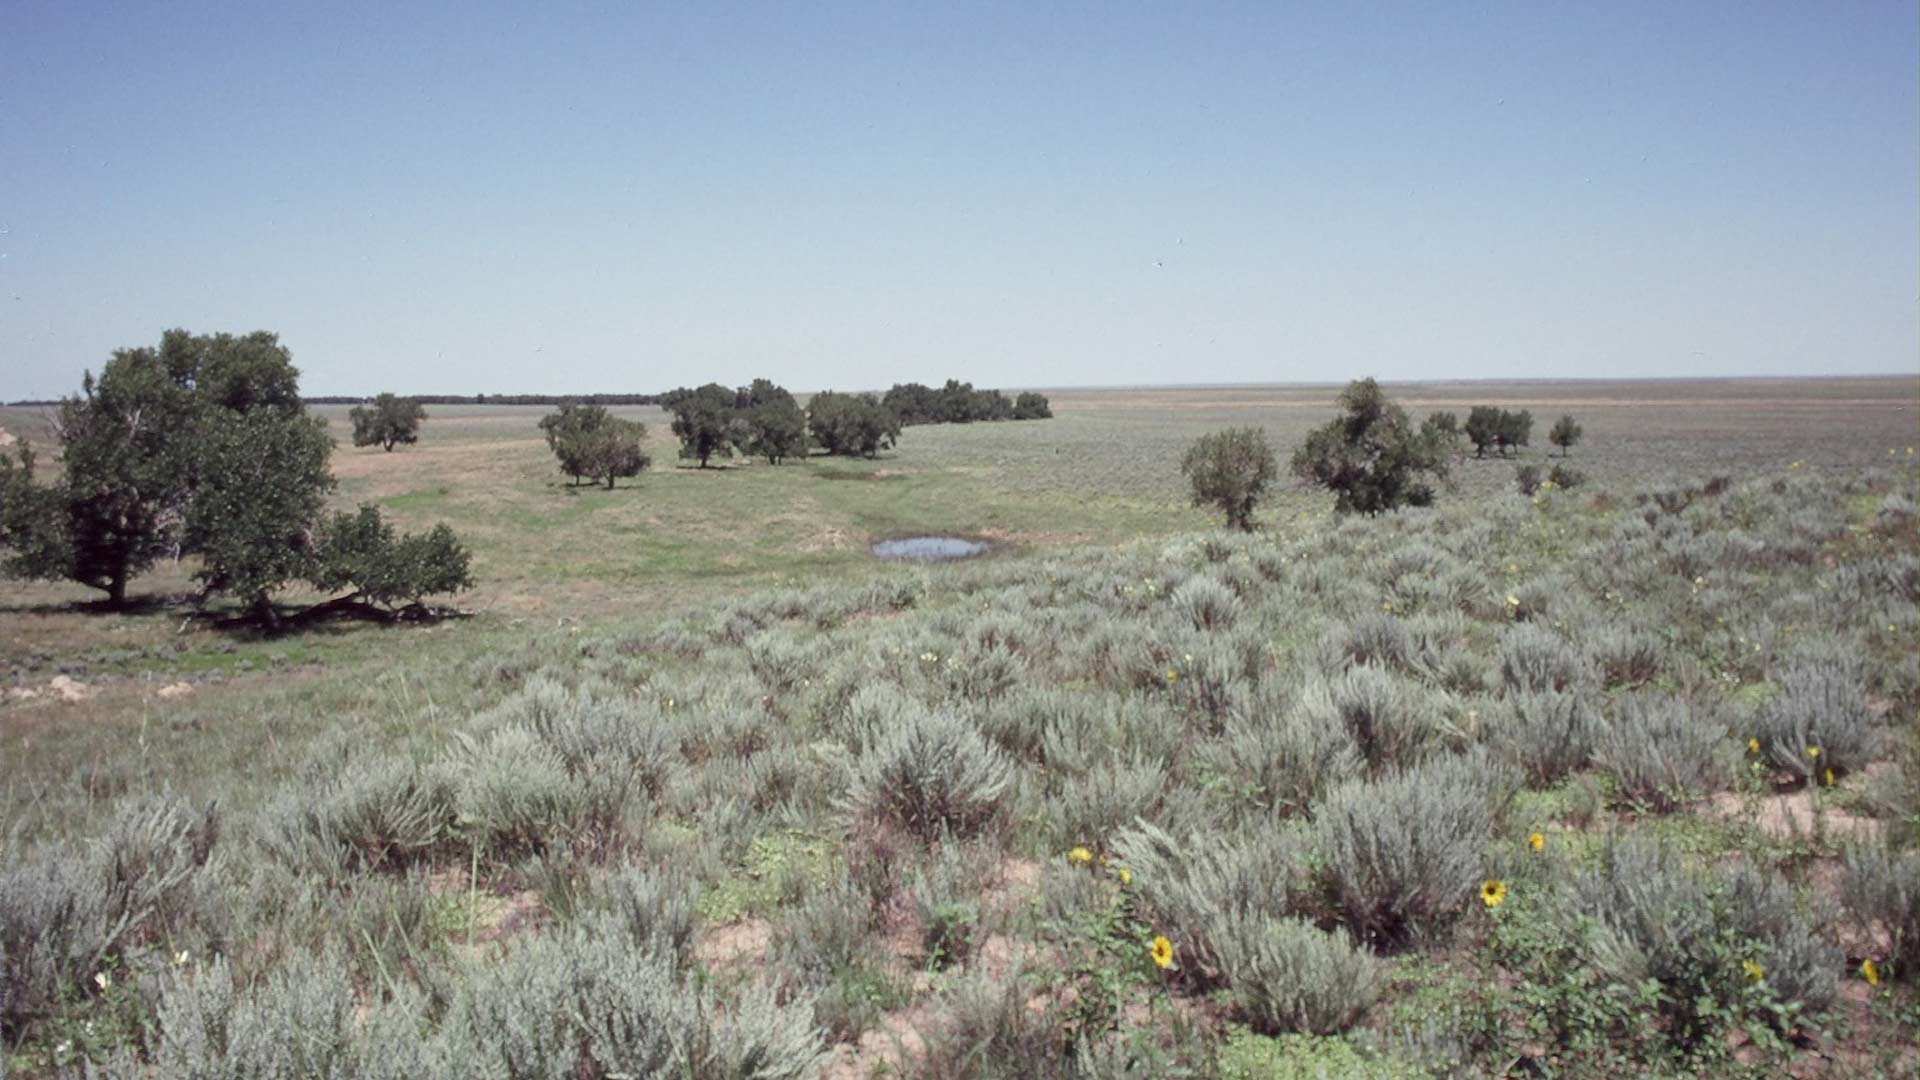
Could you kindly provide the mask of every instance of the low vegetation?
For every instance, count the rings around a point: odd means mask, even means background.
[[[36,752],[121,733],[145,755],[243,753],[246,767],[169,774],[166,786],[128,780],[126,744],[76,753],[68,769],[8,787],[13,830],[0,857],[0,1037],[10,1075],[692,1076],[736,1077],[1901,1075],[1915,1066],[1920,666],[1920,546],[1911,466],[1822,476],[1785,464],[1684,480],[1512,490],[1512,461],[1491,463],[1424,505],[1372,503],[1422,480],[1359,470],[1350,515],[1285,499],[1266,432],[1211,438],[1188,478],[1219,468],[1232,528],[1047,547],[944,567],[880,569],[578,621],[379,628],[380,677],[288,688],[264,718],[223,713],[217,685],[144,704],[134,727],[35,727]],[[452,537],[404,536],[374,512],[332,509],[316,523],[316,550],[373,604],[406,603],[408,572]],[[1410,420],[1361,385],[1315,444],[1339,456],[1404,439],[1438,451],[1451,425]],[[833,490],[882,485],[862,460],[739,472],[776,478],[812,513]],[[531,449],[554,503],[624,495],[567,490]],[[363,454],[368,468],[428,457]]]

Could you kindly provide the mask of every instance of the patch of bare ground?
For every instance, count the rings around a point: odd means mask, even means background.
[[[735,972],[763,966],[772,942],[772,924],[764,919],[748,918],[703,930],[694,945],[694,956],[699,963],[710,970]]]
[[[454,934],[453,949],[469,956],[479,955],[490,945],[530,931],[539,925],[545,908],[537,892],[529,890],[494,891],[486,888],[472,889],[467,874],[461,870],[442,870],[428,874],[425,887],[430,896],[451,898],[460,903],[465,929]]]
[[[1712,797],[1706,809],[1710,816],[1727,821],[1749,821],[1770,838],[1784,840],[1820,836],[1835,842],[1867,839],[1877,834],[1881,822],[1831,805],[1831,795],[1822,797],[1813,788],[1804,788],[1797,791],[1753,798],[1730,792],[1722,792]]]

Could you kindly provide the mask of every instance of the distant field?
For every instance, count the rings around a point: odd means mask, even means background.
[[[680,928],[674,969],[739,1023],[749,995],[777,991],[841,1080],[949,1060],[947,1075],[1057,1075],[1068,1036],[1139,1057],[1129,1075],[1434,1077],[1503,1069],[1595,1078],[1657,1068],[1657,1075],[1903,1075],[1919,1006],[1910,976],[1877,998],[1854,971],[1894,945],[1803,915],[1836,901],[1843,843],[1881,829],[1911,840],[1920,684],[1912,498],[1920,492],[1920,378],[1398,385],[1389,392],[1414,415],[1486,404],[1533,410],[1535,446],[1514,460],[1460,461],[1437,513],[1337,522],[1324,496],[1287,486],[1262,509],[1256,535],[1227,537],[1186,499],[1177,461],[1203,432],[1257,424],[1283,457],[1331,413],[1338,386],[1052,390],[1052,421],[913,427],[880,459],[684,467],[659,409],[614,410],[649,425],[654,468],[613,490],[567,485],[538,433],[539,407],[432,407],[419,444],[388,453],[346,445],[346,408],[330,406],[340,507],[372,501],[409,530],[447,521],[475,556],[466,617],[392,627],[340,622],[276,638],[192,616],[190,560],[138,579],[134,611],[103,614],[80,587],[6,581],[0,603],[0,888],[42,888],[8,860],[101,834],[134,799],[217,801],[225,852],[95,990],[39,984],[10,1075],[57,1076],[56,1064],[130,1045],[151,1008],[216,951],[259,1002],[313,988],[399,1046],[483,1038],[474,1016],[555,1007],[509,976],[535,940],[627,958],[635,946],[592,936],[595,910]],[[1631,966],[1601,970],[1565,943],[1582,926],[1555,889],[1705,888],[1691,870],[1752,864],[1787,877],[1750,895],[1693,957],[1733,974],[1696,990],[1748,1049],[1642,1059],[1673,1021],[1648,1021]],[[1345,842],[1315,814],[1334,796],[1457,829],[1435,909],[1402,925],[1397,880],[1356,898],[1315,877]],[[1003,768],[964,841],[943,839],[888,802],[917,754]],[[1570,459],[1591,486],[1530,500],[1510,495],[1515,464],[1550,462],[1544,433],[1562,411],[1586,427]],[[1219,849],[1260,882],[1251,939],[1218,918],[1230,881],[1172,889],[1181,859]],[[996,553],[952,568],[891,567],[868,556],[875,538],[948,532],[994,540]],[[1821,783],[1792,718],[1761,707],[1789,693],[1816,696],[1851,726],[1820,728],[1841,773]],[[1368,942],[1305,974],[1260,951],[1273,933],[1318,950],[1330,927]],[[1315,1024],[1346,1036],[1276,1041],[1293,988],[1320,981]],[[1684,853],[1683,863],[1600,872],[1618,836]],[[999,1072],[963,1069],[977,1025],[1022,1048]],[[1677,488],[1669,511],[1636,508],[1634,491],[1721,475],[1736,481],[1725,495]],[[1770,1024],[1804,998],[1822,1008],[1818,1038],[1781,1036]],[[0,428],[51,448],[38,411],[0,408]],[[1184,854],[1156,856],[1138,818],[1187,840]],[[956,759],[895,740],[901,730],[963,743]],[[1145,949],[1161,933],[1180,960],[1162,972]],[[925,1059],[888,1043],[926,1026]],[[1600,1036],[1592,1061],[1553,1042]],[[1632,899],[1648,920],[1689,905]],[[1379,987],[1333,987],[1354,970]],[[1773,965],[1751,986],[1740,961]],[[1474,900],[1496,881],[1512,900]]]

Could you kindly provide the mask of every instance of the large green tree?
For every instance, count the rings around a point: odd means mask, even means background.
[[[426,416],[425,407],[416,400],[382,392],[368,405],[354,407],[349,414],[353,429],[352,444],[357,447],[380,445],[390,453],[397,444],[412,444],[417,442],[419,429]]]
[[[651,465],[651,461],[643,448],[646,432],[645,424],[614,417],[600,405],[568,403],[541,419],[540,426],[563,471],[576,482],[582,478],[604,483],[611,490],[617,479],[635,476]]]
[[[697,461],[699,467],[706,468],[714,455],[731,457],[736,440],[745,440],[744,431],[737,425],[740,395],[734,390],[711,382],[694,390],[674,391],[670,411],[673,417],[671,430],[681,441],[680,457]]]
[[[271,595],[290,580],[315,578],[315,535],[332,481],[328,467],[331,445],[323,421],[308,415],[298,393],[298,372],[288,351],[272,333],[197,335],[170,329],[157,347],[118,350],[97,377],[87,373],[80,395],[62,401],[54,419],[62,450],[60,477],[44,486],[35,478],[33,449],[23,446],[0,470],[0,569],[16,575],[73,580],[105,592],[115,605],[125,602],[128,581],[163,556],[197,554],[206,592],[231,592],[265,622],[277,623]]]
[[[209,418],[200,436],[200,473],[187,518],[187,542],[203,559],[199,576],[209,590],[225,592],[246,603],[260,621],[272,627],[279,622],[271,595],[293,580],[309,577],[316,565],[314,532],[334,483],[328,467],[331,445],[323,420],[297,411],[265,410],[243,413],[222,410]]]
[[[824,391],[811,398],[808,408],[808,425],[814,441],[834,455],[873,457],[882,449],[894,446],[901,432],[901,423],[897,416],[872,394],[847,394]]]
[[[1352,381],[1338,399],[1344,414],[1312,432],[1291,458],[1292,473],[1311,484],[1334,492],[1338,512],[1375,514],[1405,505],[1428,506],[1434,499],[1433,480],[1444,479],[1448,468],[1444,428],[1436,422],[1415,431],[1404,410],[1390,401],[1373,378]]]
[[[1210,433],[1197,440],[1184,455],[1180,469],[1189,481],[1194,506],[1212,505],[1223,512],[1230,527],[1246,531],[1252,530],[1254,511],[1277,472],[1275,456],[1262,431],[1255,427],[1240,427]]]

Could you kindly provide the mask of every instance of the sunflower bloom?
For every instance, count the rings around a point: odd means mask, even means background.
[[[1173,946],[1169,939],[1162,935],[1156,935],[1152,941],[1150,948],[1150,956],[1154,964],[1164,970],[1172,967],[1174,953]]]
[[[1862,976],[1870,986],[1878,986],[1880,982],[1880,976],[1876,963],[1869,957],[1861,963],[1859,970]]]
[[[1503,880],[1493,879],[1484,882],[1480,888],[1479,895],[1484,905],[1490,909],[1497,907],[1503,902],[1507,894],[1507,885]]]
[[[1743,970],[1751,980],[1758,981],[1764,978],[1765,968],[1756,960],[1747,960],[1742,963]]]
[[[1543,833],[1537,831],[1530,834],[1527,841],[1529,846],[1533,851],[1538,852],[1543,851],[1546,845],[1546,838]]]
[[[1093,854],[1089,849],[1083,846],[1077,846],[1068,851],[1068,858],[1071,863],[1078,865],[1089,865],[1093,859]]]

